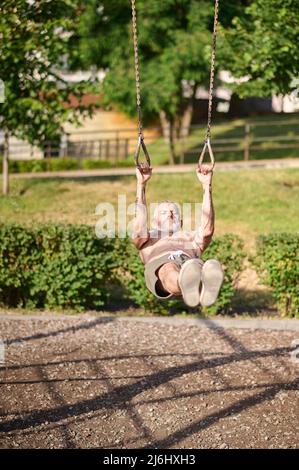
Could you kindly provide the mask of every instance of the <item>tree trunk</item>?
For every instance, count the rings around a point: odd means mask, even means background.
[[[184,138],[188,136],[190,131],[190,129],[193,113],[194,106],[193,102],[190,102],[185,109],[183,115],[181,119],[181,122],[179,136],[180,138]]]
[[[171,164],[175,164],[176,153],[175,148],[175,140],[176,142],[175,132],[176,132],[174,119],[172,117],[168,117],[165,111],[161,110],[159,114],[160,115],[160,119],[162,130],[163,135],[165,142],[169,145],[170,157],[169,163]]]
[[[166,143],[169,144],[170,150],[170,163],[173,164],[175,163],[176,155],[176,145],[179,144],[180,151],[180,161],[183,162],[183,153],[184,143],[183,139],[189,135],[191,123],[193,115],[195,99],[198,86],[196,82],[193,87],[192,94],[189,99],[188,103],[184,110],[182,115],[179,114],[175,117],[169,117],[163,109],[159,113],[163,136]]]
[[[184,156],[186,146],[185,145],[185,138],[189,135],[193,114],[196,95],[198,84],[194,83],[191,95],[186,106],[182,109],[182,113],[178,116],[177,121],[177,131],[176,136],[177,140],[175,141],[179,144],[178,147],[180,160],[180,164],[183,164],[185,155]]]
[[[170,150],[170,164],[175,164],[176,155],[175,144],[175,135],[176,131],[175,122],[173,118],[171,118],[169,122],[170,126],[169,142]]]
[[[282,93],[280,97],[281,109],[281,113],[284,113],[284,96]]]
[[[159,114],[161,124],[162,132],[165,142],[165,143],[169,144],[170,140],[170,124],[167,118],[167,116],[164,110],[161,110]]]
[[[4,137],[4,144],[3,165],[3,194],[6,195],[9,193],[9,135],[7,130],[5,130]]]
[[[181,120],[180,130],[179,137],[183,138],[188,136],[190,132],[190,128],[192,120],[193,114],[196,95],[198,85],[199,84],[195,83],[193,89],[192,94],[189,100],[188,104],[183,113]]]

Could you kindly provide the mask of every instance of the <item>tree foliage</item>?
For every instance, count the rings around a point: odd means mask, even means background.
[[[299,74],[299,0],[253,0],[245,10],[244,15],[235,17],[231,27],[223,31],[225,56],[229,69],[233,76],[237,78],[246,77],[248,81],[240,83],[234,87],[238,95],[242,97],[249,96],[270,96],[274,94],[288,94],[292,89],[292,84]]]
[[[41,143],[48,139],[55,137],[59,134],[65,121],[77,121],[81,114],[92,110],[79,103],[87,83],[71,84],[62,79],[58,71],[63,67],[63,61],[68,49],[69,37],[76,26],[80,13],[77,1],[59,0],[37,0],[33,1],[25,0],[2,0],[0,7],[0,77],[5,85],[5,101],[0,106],[0,127],[11,134],[25,139],[32,143]],[[70,97],[77,97],[79,104],[76,109],[70,107]]]
[[[186,96],[191,95],[194,86],[208,85],[209,77],[214,7],[214,0],[168,0],[149,2],[145,0],[138,0],[136,4],[139,41],[140,68],[143,109],[146,115],[157,114],[163,109],[168,116],[175,116],[180,113]],[[132,115],[136,114],[135,97],[135,80],[131,17],[131,6],[129,1],[119,0],[88,0],[85,4],[77,34],[73,39],[72,56],[72,67],[89,67],[93,65],[107,70],[103,87],[107,102],[116,104],[127,113]],[[242,4],[231,0],[223,0],[221,21],[225,27],[230,24],[234,15],[241,10]]]
[[[187,131],[191,123],[195,96],[199,86],[208,87],[209,82],[214,12],[214,0],[168,0],[149,2],[145,0],[138,0],[136,4],[137,10],[137,22],[139,41],[139,55],[141,86],[142,113],[145,121],[154,116],[160,115],[163,131],[170,143],[171,163],[175,158],[175,140],[178,134]],[[122,0],[89,0],[85,3],[77,33],[73,38],[71,53],[71,62],[73,67],[87,68],[93,65],[105,70],[106,74],[103,82],[104,102],[108,106],[114,105],[131,116],[136,115],[136,102],[134,58],[131,17],[131,2]],[[230,25],[233,17],[242,12],[242,3],[231,0],[221,0],[221,21],[224,27]]]

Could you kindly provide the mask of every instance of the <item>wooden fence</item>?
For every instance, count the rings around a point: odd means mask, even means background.
[[[14,160],[53,157],[96,158],[117,161],[124,160],[132,156],[137,142],[136,129],[132,128],[128,129],[83,132],[76,132],[76,139],[71,135],[63,136],[59,142],[45,142],[42,148],[24,143],[17,142],[10,145],[10,158]],[[290,120],[256,121],[248,121],[230,128],[230,121],[223,122],[223,132],[221,126],[217,126],[217,132],[211,134],[214,153],[228,153],[237,155],[237,159],[249,160],[255,152],[262,152],[283,149],[299,149],[299,120],[291,119]],[[176,146],[179,163],[188,162],[201,151],[204,137],[204,126],[193,125],[188,136],[176,139]],[[169,146],[166,140],[162,137],[160,128],[145,129],[145,139],[150,130],[151,136],[148,147],[155,146],[155,152],[163,153],[167,157],[169,150]],[[152,131],[161,136],[154,139]],[[292,130],[284,131],[285,126],[290,126]],[[267,128],[266,132],[261,131],[262,127]],[[224,130],[228,125],[228,131]],[[226,160],[224,155],[222,160]]]

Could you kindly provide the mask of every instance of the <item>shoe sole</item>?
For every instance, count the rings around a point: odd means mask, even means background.
[[[178,280],[181,291],[185,304],[190,307],[194,307],[200,304],[200,293],[199,288],[201,280],[201,275],[202,265],[198,262],[192,259],[185,262],[182,266],[180,271]]]
[[[202,287],[200,295],[200,304],[203,306],[210,306],[216,302],[224,277],[223,270],[220,263],[216,260],[211,259],[213,260],[209,260],[203,265],[201,278],[202,282]]]

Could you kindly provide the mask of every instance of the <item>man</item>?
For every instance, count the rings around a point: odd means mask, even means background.
[[[174,296],[182,296],[185,303],[192,308],[198,305],[207,306],[211,305],[216,301],[223,279],[223,271],[219,262],[213,259],[204,262],[200,260],[200,256],[210,243],[214,230],[214,212],[212,198],[212,171],[206,166],[196,169],[197,177],[203,188],[203,198],[201,223],[197,231],[189,232],[181,231],[181,219],[178,205],[171,201],[164,201],[158,204],[154,214],[152,230],[148,232],[147,223],[147,213],[145,189],[153,171],[148,165],[144,164],[136,167],[137,184],[136,211],[133,223],[133,232],[132,236],[133,242],[139,251],[142,260],[145,266],[145,278],[148,289],[157,297],[161,299],[168,299]]]

